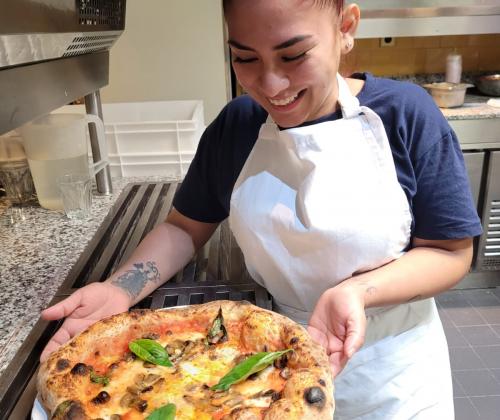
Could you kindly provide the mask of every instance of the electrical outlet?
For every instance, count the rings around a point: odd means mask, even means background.
[[[380,47],[394,47],[396,42],[394,37],[387,37],[383,38],[380,38]]]

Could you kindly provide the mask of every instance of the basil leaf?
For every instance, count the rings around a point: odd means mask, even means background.
[[[105,376],[101,376],[97,374],[92,370],[90,372],[90,380],[95,383],[102,384],[103,386],[107,386],[108,385],[110,381],[109,377]]]
[[[228,337],[227,335],[227,331],[224,325],[224,321],[222,313],[222,309],[220,306],[218,314],[214,320],[211,327],[208,332],[207,337],[207,342],[210,344],[214,344],[221,343],[227,341]]]
[[[251,375],[264,369],[287,352],[292,351],[292,349],[286,349],[288,350],[273,352],[261,352],[249,357],[237,365],[221,379],[218,384],[214,385],[209,389],[217,391],[227,391],[231,385],[235,384],[244,380]]]
[[[146,419],[147,420],[173,420],[175,419],[176,411],[176,407],[174,404],[170,403],[157,409],[152,412]]]
[[[129,343],[129,349],[136,355],[141,359],[149,362],[155,364],[169,367],[173,366],[169,359],[167,351],[157,342],[155,340],[147,339],[139,339],[133,341]]]

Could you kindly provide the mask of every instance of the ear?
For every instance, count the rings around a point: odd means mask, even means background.
[[[357,30],[360,18],[360,11],[359,7],[355,4],[348,4],[344,9],[342,13],[342,19],[340,24],[341,40],[341,53],[345,54],[349,53],[352,49],[354,45],[354,39],[356,31]]]

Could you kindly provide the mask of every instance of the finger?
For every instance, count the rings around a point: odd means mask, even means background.
[[[63,318],[69,315],[80,305],[81,301],[80,295],[79,291],[77,291],[71,295],[60,302],[46,309],[41,312],[41,317],[46,320],[55,320]]]
[[[320,345],[321,346],[326,349],[328,348],[328,339],[325,333],[312,326],[308,326],[307,329],[308,332],[313,341]]]
[[[333,377],[335,378],[343,369],[345,366],[348,360],[344,353],[342,352],[337,352],[329,355],[329,362]]]
[[[359,350],[362,346],[364,342],[365,336],[366,321],[362,320],[356,322],[348,323],[346,338],[344,344],[345,353],[347,358],[351,358],[355,352]]]
[[[42,352],[40,358],[41,363],[46,360],[50,354],[71,338],[67,330],[65,329],[63,325],[55,334],[51,339]]]

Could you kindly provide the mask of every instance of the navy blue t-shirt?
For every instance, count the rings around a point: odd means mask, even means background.
[[[475,236],[481,234],[481,225],[473,202],[463,157],[456,135],[428,93],[415,84],[374,77],[369,72],[352,76],[366,81],[358,97],[361,104],[370,108],[380,116],[386,130],[395,164],[398,179],[408,199],[413,218],[412,227],[412,236],[430,240],[457,239]],[[231,194],[238,176],[258,136],[260,127],[266,120],[268,113],[248,95],[243,95],[231,101],[208,127],[200,140],[200,144],[186,176],[174,199],[174,207],[185,216],[203,222],[213,223],[221,221],[228,217]],[[306,124],[312,124],[342,118],[341,111],[337,110],[331,114]]]

